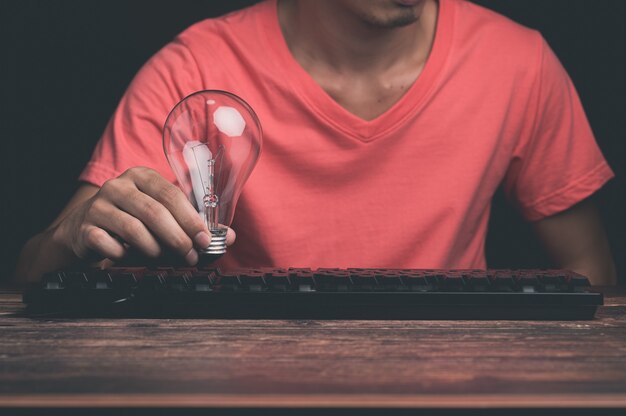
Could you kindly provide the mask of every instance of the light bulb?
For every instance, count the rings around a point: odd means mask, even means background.
[[[252,108],[243,100],[232,93],[216,90],[205,90],[189,95],[176,105],[167,117],[163,134],[163,146],[168,162],[175,174],[180,188],[187,196],[205,222],[213,238],[208,248],[200,252],[204,259],[213,260],[226,252],[226,232],[233,219],[236,204],[245,183],[257,162],[262,146],[262,130],[259,120]]]

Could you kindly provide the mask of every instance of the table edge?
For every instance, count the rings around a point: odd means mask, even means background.
[[[0,408],[117,408],[121,407],[144,408],[176,407],[185,408],[250,408],[254,407],[281,408],[431,408],[574,408],[626,408],[626,393],[604,394],[559,394],[549,395],[527,394],[482,394],[472,395],[444,394],[440,395],[354,394],[329,395],[325,394],[299,395],[269,395],[261,394],[239,395],[217,394],[49,394],[0,395]]]

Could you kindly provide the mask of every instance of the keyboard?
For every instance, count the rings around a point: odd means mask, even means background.
[[[103,270],[60,271],[44,275],[40,282],[25,292],[23,299],[29,314],[52,314],[64,316],[101,317],[127,317],[273,319],[507,319],[564,320],[592,319],[598,306],[603,304],[603,294],[592,292],[587,277],[566,270],[457,270],[330,268],[313,270],[304,268],[259,268],[225,271],[219,269],[122,267]]]

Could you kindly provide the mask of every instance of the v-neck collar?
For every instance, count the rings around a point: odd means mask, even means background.
[[[441,72],[450,48],[455,15],[455,0],[439,0],[438,12],[435,35],[432,47],[423,69],[416,80],[401,98],[382,114],[371,120],[364,120],[343,107],[328,94],[298,62],[291,53],[282,32],[278,18],[277,0],[269,0],[266,5],[268,26],[264,26],[268,53],[274,55],[277,70],[281,71],[284,78],[299,97],[320,117],[335,128],[363,142],[369,142],[386,136],[419,112]]]

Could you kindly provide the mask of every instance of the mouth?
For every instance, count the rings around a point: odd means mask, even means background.
[[[416,6],[424,0],[394,0],[396,4],[402,7],[412,7]]]

